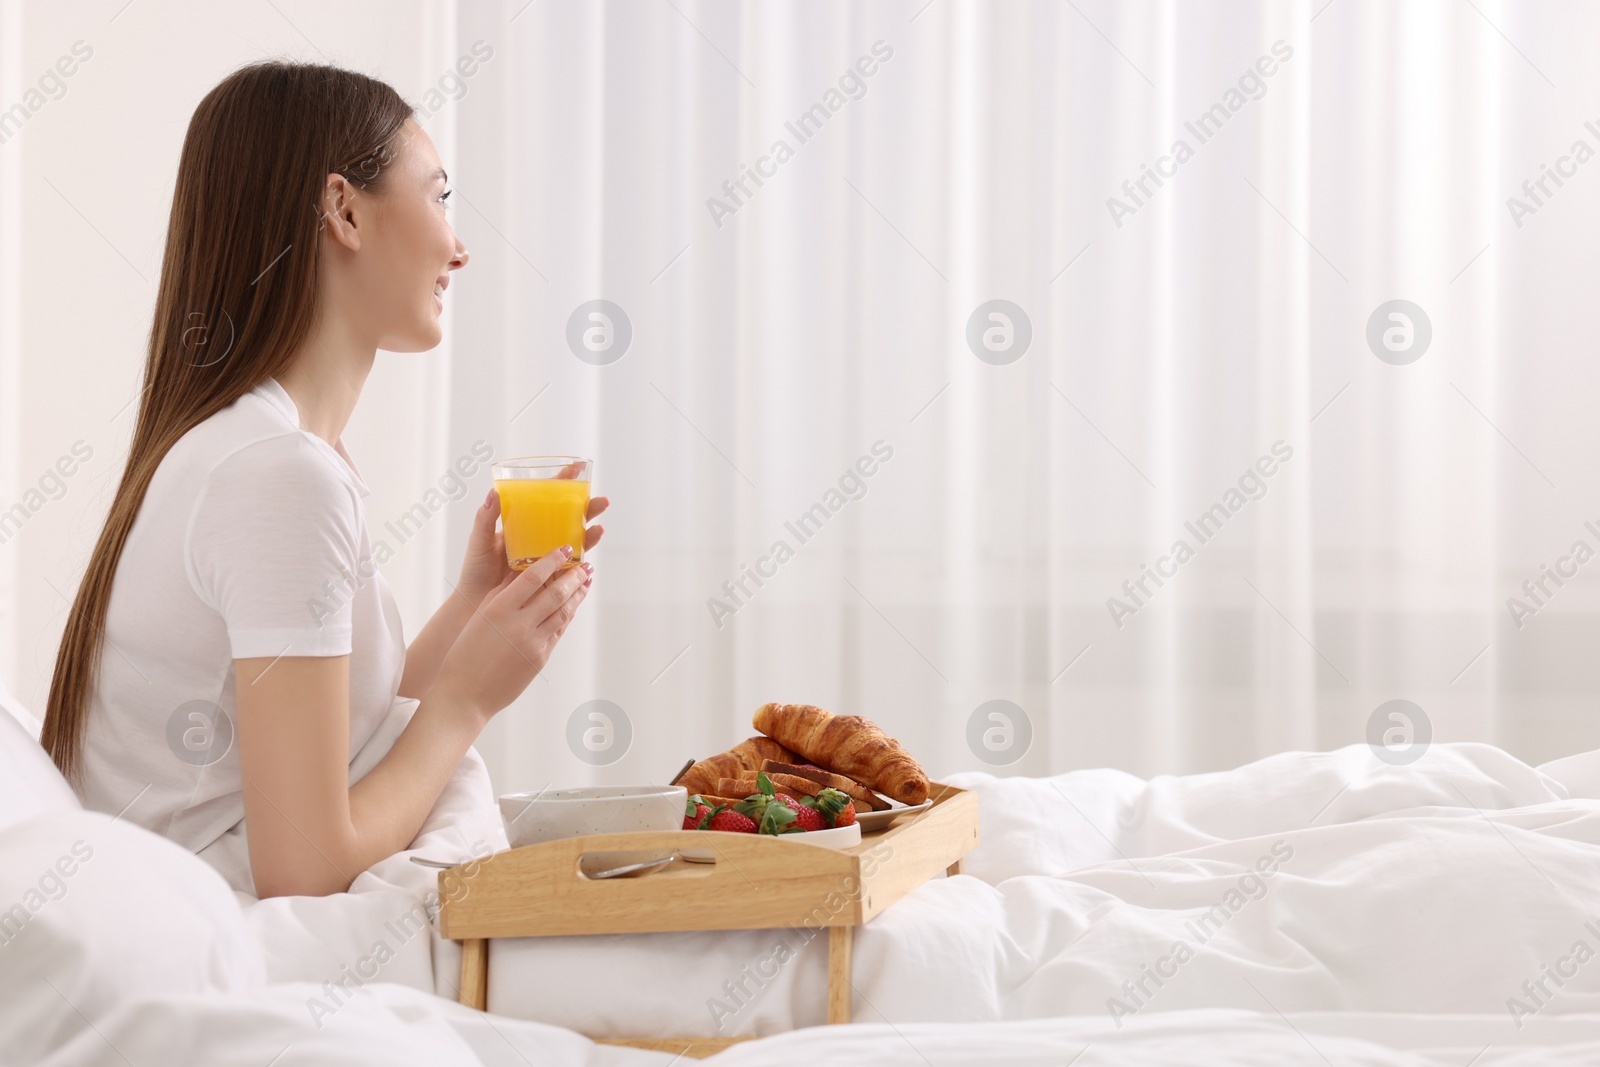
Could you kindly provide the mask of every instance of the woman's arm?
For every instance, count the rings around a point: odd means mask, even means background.
[[[498,493],[491,487],[484,503],[476,512],[459,580],[450,594],[420,631],[407,650],[404,670],[398,692],[400,696],[420,699],[431,689],[441,664],[468,620],[485,598],[513,573],[506,556],[503,533],[495,529],[501,508]],[[609,507],[609,498],[601,496],[591,499],[585,519],[593,520]],[[586,528],[584,549],[587,553],[597,545],[604,532],[602,524]]]
[[[346,890],[356,876],[379,860],[406,847],[477,733],[471,708],[448,708],[443,701],[425,701],[384,760],[355,787],[349,787],[348,656],[236,660],[240,756],[250,860],[257,896],[318,895]]]
[[[477,606],[457,586],[429,619],[407,650],[404,669],[398,691],[398,696],[422,699],[432,686],[441,663]]]
[[[241,774],[250,860],[257,896],[317,895],[345,891],[356,876],[376,862],[405,848],[413,839],[467,749],[493,715],[514,700],[546,661],[586,594],[588,575],[582,567],[559,570],[566,558],[558,550],[508,580],[466,622],[414,716],[383,760],[354,786],[349,786],[349,656],[236,659],[235,670]]]

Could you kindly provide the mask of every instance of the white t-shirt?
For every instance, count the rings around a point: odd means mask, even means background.
[[[113,584],[97,686],[90,701],[83,754],[84,806],[116,814],[209,858],[241,891],[255,892],[241,855],[244,812],[237,746],[234,658],[350,655],[349,723],[351,756],[368,740],[395,701],[406,652],[398,609],[371,555],[362,499],[369,493],[345,451],[302,429],[293,399],[272,378],[184,435],[160,463],[125,545]],[[204,853],[228,834],[227,862]]]

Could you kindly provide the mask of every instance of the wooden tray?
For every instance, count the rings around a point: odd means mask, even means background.
[[[958,874],[961,858],[979,842],[977,796],[956,787],[932,783],[930,808],[895,821],[888,829],[864,835],[860,845],[838,851],[762,835],[697,831],[678,831],[590,835],[517,848],[440,872],[440,934],[463,942],[460,1003],[485,1010],[487,1001],[488,938],[799,927],[829,928],[828,1023],[850,1021],[850,959],[853,930],[940,872]],[[580,859],[596,853],[642,853],[659,855],[690,848],[710,851],[715,864],[672,863],[657,873],[637,878],[595,880],[580,873]],[[651,1048],[704,1057],[744,1038],[681,1038],[606,1040],[601,1042]]]

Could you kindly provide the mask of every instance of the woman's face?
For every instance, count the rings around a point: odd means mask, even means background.
[[[451,273],[468,263],[469,256],[446,217],[447,180],[431,138],[413,121],[408,120],[382,184],[370,194],[356,194],[368,210],[358,213],[360,252],[346,261],[352,269],[343,288],[348,308],[381,349],[398,352],[426,351],[440,344],[443,291],[450,283]],[[370,225],[359,226],[363,214]]]

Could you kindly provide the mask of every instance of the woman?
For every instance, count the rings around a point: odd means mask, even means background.
[[[570,553],[559,549],[518,574],[507,566],[494,491],[477,511],[459,583],[407,649],[393,600],[371,557],[361,498],[368,492],[340,439],[378,350],[419,353],[439,344],[443,291],[469,257],[446,218],[447,180],[430,139],[392,87],[337,68],[271,62],[240,69],[207,94],[191,119],[180,161],[138,417],[127,466],[62,637],[41,740],[90,808],[116,813],[199,852],[241,889],[259,896],[339,893],[372,864],[407,847],[477,735],[539,672],[587,594],[593,568],[564,566]],[[349,761],[399,702],[414,702],[415,712],[382,761],[352,786]],[[592,526],[584,547],[594,547],[603,528]]]

